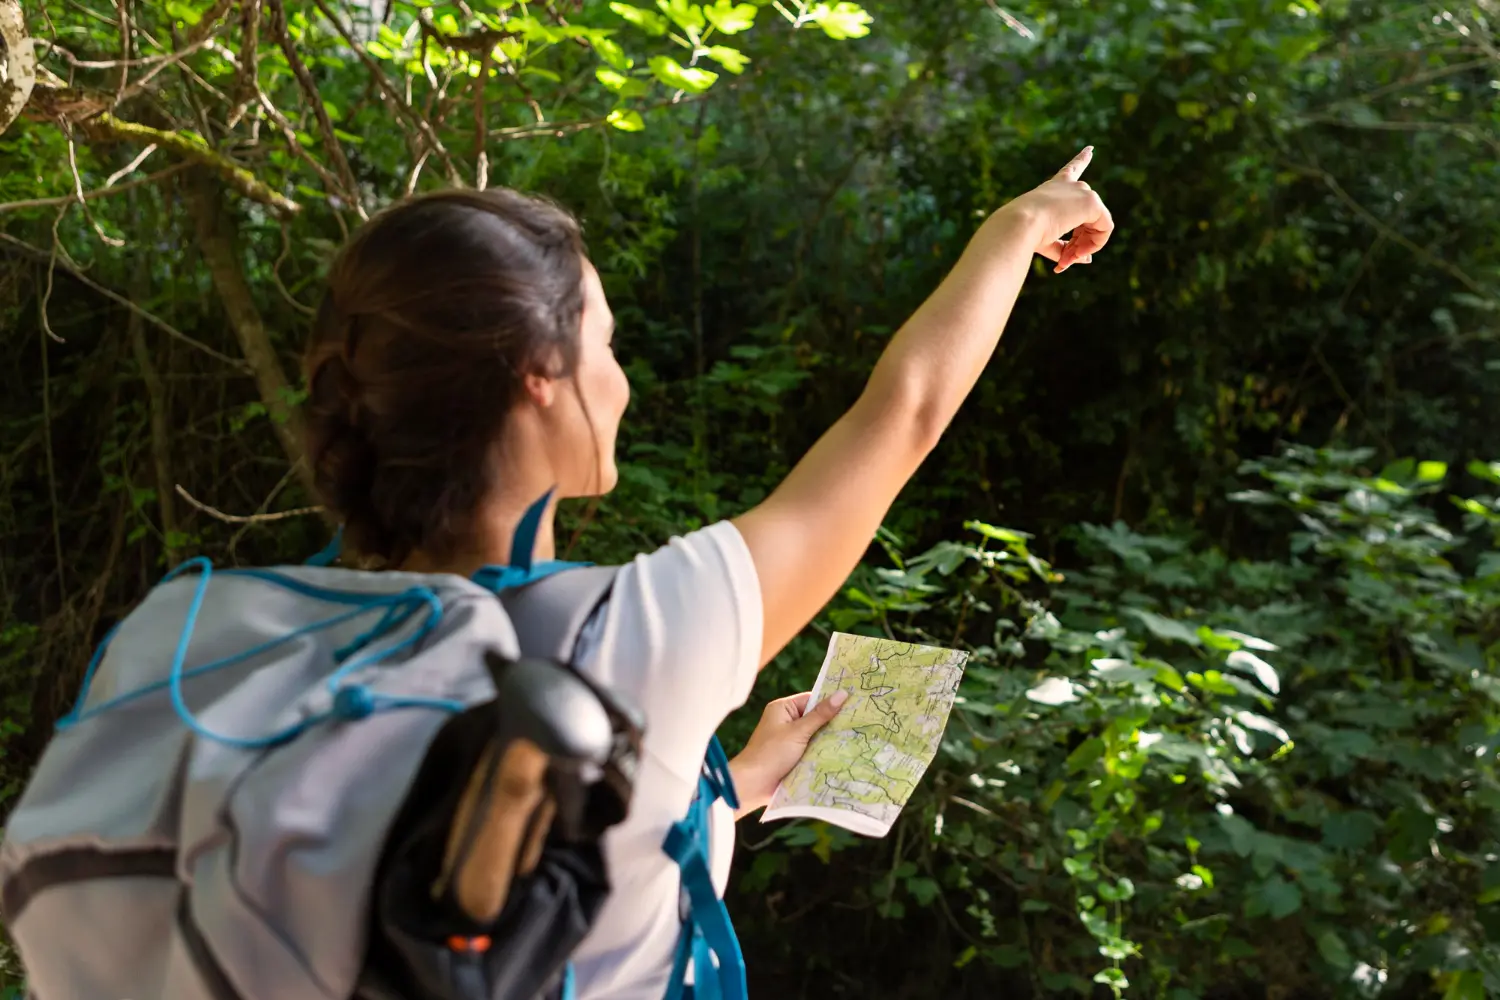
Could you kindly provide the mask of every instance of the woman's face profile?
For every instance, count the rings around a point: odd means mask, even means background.
[[[614,318],[595,267],[585,259],[583,263],[583,297],[578,364],[571,378],[574,390],[557,393],[558,414],[554,427],[553,453],[559,494],[564,497],[600,495],[611,491],[619,478],[614,453],[618,428],[629,401],[629,383],[613,351]]]

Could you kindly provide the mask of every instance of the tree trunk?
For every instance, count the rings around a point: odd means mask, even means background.
[[[170,568],[177,564],[181,554],[178,549],[179,534],[174,511],[174,479],[171,469],[169,442],[169,403],[166,387],[153,358],[146,337],[144,320],[138,312],[130,312],[127,319],[128,339],[147,394],[152,462],[166,564]],[[130,294],[133,301],[142,301],[149,297],[149,256],[142,251],[137,255]]]
[[[0,132],[4,132],[19,115],[29,99],[35,82],[36,64],[32,40],[27,34],[24,15],[17,0],[0,0]]]
[[[316,494],[303,446],[303,425],[301,415],[294,403],[291,390],[246,281],[238,249],[235,222],[224,207],[222,187],[202,170],[195,170],[185,189],[199,244],[227,319],[253,372],[261,398],[275,432],[295,472],[310,497]]]

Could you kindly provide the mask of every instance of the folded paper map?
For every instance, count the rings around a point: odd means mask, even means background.
[[[814,737],[799,762],[778,787],[762,817],[762,822],[795,817],[816,818],[867,836],[885,836],[938,751],[969,653],[872,637],[834,633],[807,709],[841,690],[849,696],[839,713]]]

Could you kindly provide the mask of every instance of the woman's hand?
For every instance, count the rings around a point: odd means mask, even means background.
[[[1076,263],[1091,263],[1093,254],[1107,243],[1114,229],[1114,223],[1109,211],[1098,195],[1080,178],[1092,160],[1093,150],[1091,146],[1085,148],[1049,180],[1003,207],[996,215],[1020,215],[1039,224],[1042,238],[1035,248],[1035,252],[1057,263],[1056,274]],[[1063,239],[1071,231],[1072,238]]]
[[[795,767],[813,736],[834,717],[847,699],[847,692],[838,691],[809,711],[805,711],[811,692],[805,692],[772,701],[765,708],[761,719],[743,751],[730,761],[730,768],[740,805],[736,815],[738,819],[767,804],[779,783]]]

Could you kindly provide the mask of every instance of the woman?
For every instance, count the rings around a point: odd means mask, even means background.
[[[556,206],[506,190],[446,192],[398,204],[368,224],[334,262],[307,358],[310,456],[324,501],[342,519],[350,548],[406,570],[471,575],[482,566],[509,563],[516,527],[538,498],[605,494],[616,482],[614,439],[629,398],[628,382],[611,346],[615,322],[574,220]],[[1056,262],[1059,273],[1106,245],[1114,225],[1102,201],[1079,178],[1093,155],[1089,147],[1047,182],[998,210],[983,224],[949,277],[888,344],[861,396],[760,506],[640,556],[620,571],[585,665],[597,680],[629,697],[647,718],[644,753],[630,815],[605,841],[614,892],[574,959],[579,996],[660,1000],[667,988],[680,931],[678,866],[662,851],[665,835],[692,804],[708,742],[725,717],[747,699],[757,673],[824,606],[855,567],[899,491],[935,445],[992,354],[1036,252]],[[804,697],[773,704],[749,748],[730,765],[743,813],[764,805],[812,733],[837,707],[800,720]],[[712,825],[712,880],[722,896],[733,846],[732,814],[716,802]],[[536,536],[535,558],[550,559],[555,548],[550,504]]]

